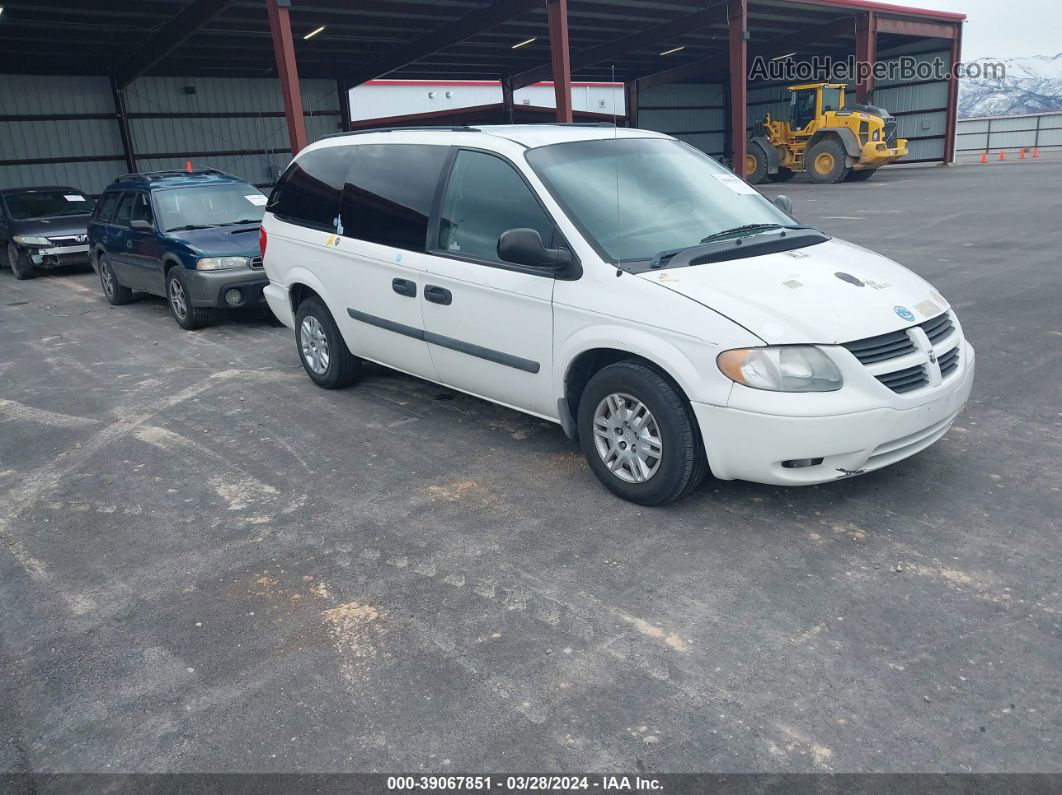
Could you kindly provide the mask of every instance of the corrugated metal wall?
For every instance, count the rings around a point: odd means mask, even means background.
[[[1038,148],[1045,149],[1062,147],[1062,112],[1003,117],[991,117],[959,120],[957,127],[957,152],[962,153],[996,151],[1001,149]]]
[[[638,96],[638,124],[640,128],[662,132],[673,136],[717,158],[722,157],[726,148],[727,111],[723,86],[716,84],[674,84],[660,86],[641,91]]]
[[[255,184],[269,185],[291,158],[279,84],[275,79],[181,78],[144,77],[136,81],[123,93],[138,170],[147,171],[183,167],[186,161],[231,172]],[[0,187],[57,184],[69,185],[97,194],[117,176],[128,170],[109,81],[106,77],[49,77],[0,75]],[[327,80],[303,80],[301,84],[308,138],[312,141],[341,128],[337,83]]]
[[[945,153],[948,95],[948,83],[942,80],[928,81],[878,81],[873,97],[873,104],[884,107],[897,117],[899,137],[908,139],[909,153],[903,162],[926,161],[942,161]],[[943,47],[928,53],[924,52],[912,55],[917,63],[930,63],[939,58],[944,65],[948,64],[951,50]],[[879,54],[879,60],[886,62],[893,61],[905,52],[895,50]],[[930,40],[907,47],[908,51],[936,44],[940,40]]]
[[[104,77],[60,77],[0,75],[0,187],[17,187],[33,185],[68,185],[96,193],[124,168],[123,149],[108,79]]]

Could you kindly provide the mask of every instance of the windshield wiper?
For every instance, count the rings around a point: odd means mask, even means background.
[[[190,224],[182,226],[167,229],[166,232],[183,231],[187,231],[205,229],[213,228],[214,225],[202,225]]]
[[[758,224],[747,224],[720,231],[712,234],[701,239],[702,244],[712,241],[741,234],[775,229],[792,228],[799,228],[794,226],[786,226],[774,223],[762,223]]]
[[[242,225],[253,224],[260,224],[262,219],[241,219],[241,220],[223,223],[218,226]]]

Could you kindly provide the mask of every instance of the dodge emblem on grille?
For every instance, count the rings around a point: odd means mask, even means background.
[[[931,364],[935,364],[937,362],[937,358],[935,353],[936,352],[931,350],[929,353],[929,361]]]

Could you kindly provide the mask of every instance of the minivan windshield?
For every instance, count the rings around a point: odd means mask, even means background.
[[[79,191],[65,190],[37,191],[9,194],[4,197],[11,217],[17,220],[82,215],[91,213],[93,209],[93,202]]]
[[[793,225],[793,220],[724,167],[691,146],[669,138],[615,138],[550,145],[531,150],[526,155],[528,162],[592,244],[612,262],[647,261],[658,252],[698,245],[704,238],[722,233],[754,234],[765,229]]]
[[[218,226],[261,223],[267,199],[260,191],[248,184],[228,183],[223,184],[167,189],[155,192],[156,209],[161,230],[170,232]]]

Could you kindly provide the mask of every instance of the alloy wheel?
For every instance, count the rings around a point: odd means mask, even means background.
[[[187,316],[188,310],[187,300],[183,286],[178,278],[171,278],[169,283],[170,303],[176,317],[183,320]]]

